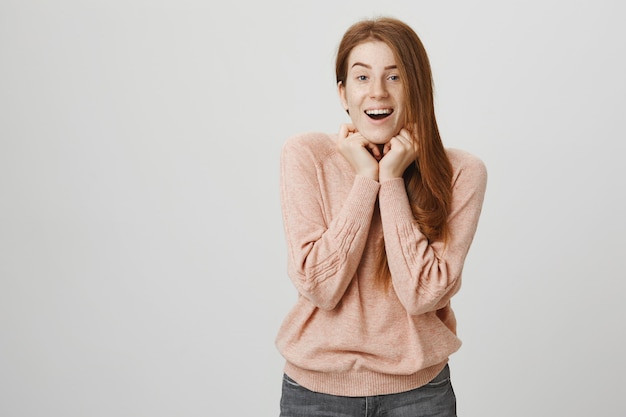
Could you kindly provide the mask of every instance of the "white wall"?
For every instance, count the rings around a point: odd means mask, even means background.
[[[344,30],[357,19],[385,13],[403,19],[417,30],[429,51],[435,76],[439,122],[446,144],[474,152],[487,163],[490,179],[480,227],[466,265],[463,289],[454,302],[464,346],[451,360],[460,416],[622,416],[626,369],[624,357],[625,223],[624,175],[620,164],[626,149],[626,33],[620,1],[560,1],[352,2],[220,2],[219,6],[200,0],[0,1],[0,416],[277,416],[282,362],[272,343],[282,318],[296,298],[287,276],[278,191],[278,156],[282,142],[290,135],[307,130],[335,131],[346,118],[334,93],[333,66],[334,51]]]

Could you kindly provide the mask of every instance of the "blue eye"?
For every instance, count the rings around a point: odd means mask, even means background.
[[[393,75],[389,77],[390,80],[395,81],[399,81],[400,79],[401,78],[397,75]]]
[[[363,75],[359,75],[361,76],[357,76],[357,80],[362,81],[363,81],[367,80],[367,76]]]

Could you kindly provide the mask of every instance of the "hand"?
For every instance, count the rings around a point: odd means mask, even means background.
[[[374,179],[378,182],[379,174],[379,169],[378,162],[382,157],[381,151],[377,145],[370,142],[363,137],[356,129],[354,125],[350,124],[343,124],[340,128],[337,145],[339,151],[342,155],[351,165],[357,174]]]
[[[387,179],[398,178],[402,177],[406,169],[416,158],[416,150],[413,138],[408,130],[403,127],[397,135],[384,145],[383,152],[384,157],[379,162],[379,180],[382,181]]]

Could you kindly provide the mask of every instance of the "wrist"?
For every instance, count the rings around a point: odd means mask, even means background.
[[[380,182],[384,181],[398,178],[402,178],[402,173],[398,173],[393,171],[389,171],[381,170],[378,175],[379,179]]]
[[[378,170],[369,170],[371,171],[361,172],[360,171],[359,175],[369,178],[375,181],[379,181],[379,175]]]

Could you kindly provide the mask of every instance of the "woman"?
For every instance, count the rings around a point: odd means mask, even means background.
[[[464,151],[443,148],[435,119],[430,64],[420,39],[407,24],[392,18],[360,21],[347,30],[337,51],[336,72],[339,97],[352,122],[341,127],[338,134],[308,133],[291,138],[284,144],[281,162],[281,199],[288,250],[288,272],[299,293],[297,303],[285,319],[277,337],[277,347],[286,360],[280,416],[456,416],[456,401],[449,377],[448,358],[461,344],[456,335],[456,320],[449,301],[460,288],[462,267],[477,227],[488,176],[481,160]]]

